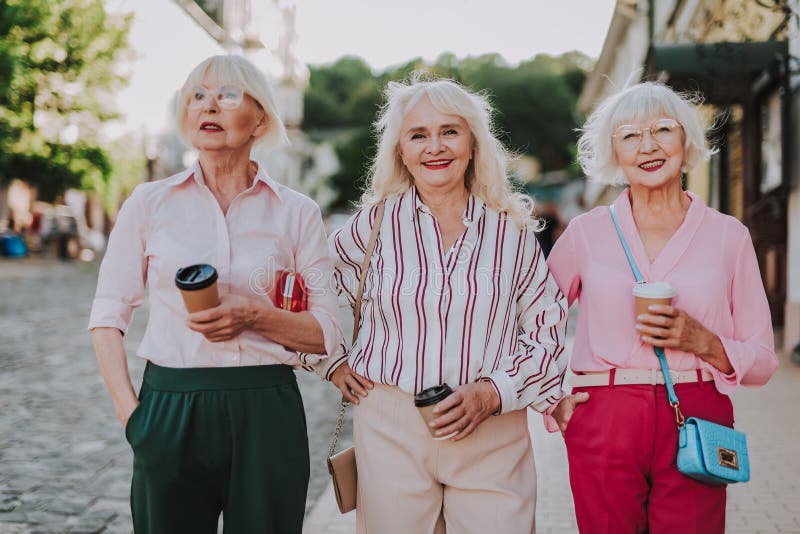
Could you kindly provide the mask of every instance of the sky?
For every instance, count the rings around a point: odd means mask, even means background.
[[[297,10],[298,55],[309,64],[329,63],[346,54],[361,56],[376,70],[403,63],[415,57],[433,60],[443,52],[451,51],[459,58],[497,52],[513,65],[541,53],[556,55],[573,50],[579,50],[592,57],[599,57],[616,0],[296,0]]]
[[[460,58],[497,52],[512,64],[534,57],[538,53],[558,54],[577,49],[592,57],[599,56],[615,4],[615,0],[294,0],[296,5],[296,53],[300,60],[313,65],[331,63],[345,55],[361,55],[376,72],[420,56],[431,61],[447,50]],[[170,100],[193,67],[208,56],[221,53],[221,47],[182,12],[174,0],[104,0],[111,11],[136,14],[129,38],[135,57],[128,67],[131,74],[129,85],[118,93],[117,100],[125,119],[107,126],[108,135],[114,138],[129,130],[145,131],[152,137],[175,122],[168,111]],[[263,5],[274,0],[253,0],[254,5]]]

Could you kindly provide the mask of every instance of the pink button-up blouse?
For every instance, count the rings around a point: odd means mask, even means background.
[[[765,384],[777,368],[770,312],[753,246],[747,228],[734,218],[707,207],[697,195],[687,192],[692,202],[682,224],[652,264],[649,260],[633,219],[629,194],[627,189],[614,202],[621,228],[638,266],[647,281],[667,281],[676,289],[674,304],[719,336],[734,370],[730,375],[725,374],[691,353],[665,349],[669,367],[674,370],[706,369],[712,373],[717,390],[728,395],[738,384],[757,386]],[[547,261],[552,273],[571,305],[577,299],[579,307],[571,368],[575,373],[607,371],[613,368],[636,369],[659,369],[659,364],[651,346],[643,343],[636,328],[632,291],[635,281],[611,219],[609,207],[602,206],[575,218],[554,246]]]
[[[326,351],[330,355],[341,342],[342,334],[336,318],[337,303],[329,284],[333,266],[328,250],[319,207],[307,197],[275,182],[260,167],[252,185],[233,200],[225,215],[204,181],[199,162],[190,168],[164,180],[139,185],[122,206],[101,266],[88,328],[112,327],[126,333],[135,309],[142,304],[147,286],[149,297],[149,320],[137,354],[159,365],[170,367],[218,367],[279,364],[298,366],[315,364],[326,355],[298,354],[252,331],[247,331],[226,342],[211,342],[186,326],[187,312],[174,280],[178,267],[207,262],[217,269],[219,295],[233,294],[270,301],[269,287],[274,283],[276,270],[289,269],[299,272],[307,282],[309,310],[322,327]]]

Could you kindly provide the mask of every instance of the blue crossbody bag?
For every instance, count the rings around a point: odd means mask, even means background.
[[[672,383],[663,348],[653,347],[658,358],[664,378],[670,404],[675,411],[679,434],[677,465],[679,471],[685,475],[711,485],[719,485],[749,481],[750,475],[749,460],[745,434],[728,427],[694,417],[685,418],[679,407],[679,402]],[[621,231],[614,209],[613,204],[610,208],[613,223],[637,283],[645,283]]]

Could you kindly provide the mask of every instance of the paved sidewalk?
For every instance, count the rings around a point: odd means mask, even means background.
[[[768,385],[759,389],[740,388],[733,396],[738,428],[747,433],[751,460],[752,481],[746,484],[730,486],[726,533],[731,534],[791,533],[800,534],[800,450],[800,418],[797,411],[800,406],[800,368],[783,358],[779,370]],[[571,534],[577,532],[567,471],[566,454],[562,438],[559,434],[547,434],[542,427],[540,416],[530,413],[529,420],[537,465],[538,481],[537,534]],[[355,513],[339,514],[330,485],[307,517],[303,534],[350,534],[355,532]]]

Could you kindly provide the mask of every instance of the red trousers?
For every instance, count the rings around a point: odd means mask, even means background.
[[[723,534],[725,525],[726,486],[710,486],[682,475],[677,469],[676,462],[678,434],[674,411],[669,404],[665,386],[625,385],[573,388],[573,392],[582,391],[590,392],[590,400],[576,408],[565,434],[571,483],[579,531],[585,534],[670,533],[693,534]],[[718,392],[712,382],[679,383],[675,387],[685,417],[694,416],[729,426],[733,426],[733,409],[729,397]]]

